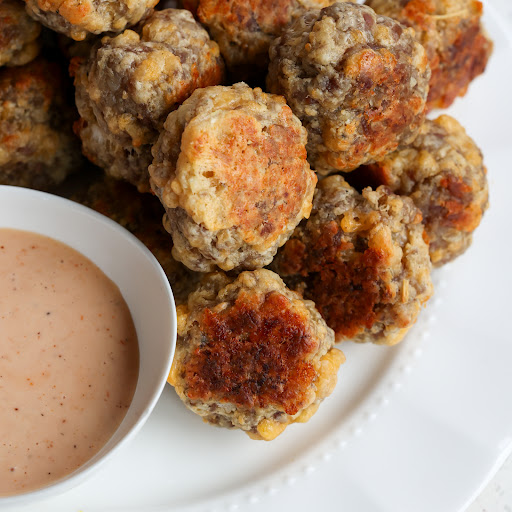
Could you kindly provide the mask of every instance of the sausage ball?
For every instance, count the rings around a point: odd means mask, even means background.
[[[398,22],[376,14],[370,7],[349,3],[337,3],[321,10],[311,10],[296,19],[270,47],[270,65],[267,85],[270,92],[284,95],[293,111],[302,121],[308,132],[308,157],[313,168],[323,175],[337,170],[349,171],[364,163],[379,159],[400,146],[413,140],[423,121],[430,74],[424,49],[414,38],[413,30],[402,27]]]
[[[38,59],[23,66],[0,69],[0,183],[40,189],[47,189],[62,182],[64,178],[81,164],[81,156],[78,141],[72,132],[72,126],[74,109],[66,94],[67,84],[66,77],[57,64]]]
[[[484,72],[488,60],[491,54],[493,45],[484,32],[480,23],[483,8],[481,1],[471,0],[404,0],[400,2],[393,0],[367,0],[366,4],[373,8],[377,13],[390,17],[415,30],[418,41],[425,47],[432,73],[427,104],[429,109],[436,108],[445,108],[451,105],[457,96],[462,96],[466,93],[469,83],[477,76]]]
[[[75,127],[82,141],[84,154],[95,164],[105,169],[107,173],[117,178],[125,179],[138,187],[140,191],[149,191],[149,177],[147,169],[151,161],[151,146],[155,142],[167,116],[197,88],[219,83],[223,75],[223,65],[217,44],[211,41],[206,31],[196,22],[188,11],[169,9],[154,13],[138,31],[127,30],[119,36],[103,38],[101,45],[92,50],[89,60],[72,60],[76,89],[76,103],[82,119]]]
[[[411,145],[389,155],[382,161],[356,171],[373,183],[385,185],[398,194],[409,196],[422,212],[427,236],[430,243],[430,257],[433,265],[439,266],[450,261],[465,251],[471,243],[473,232],[480,223],[482,216],[488,205],[488,185],[481,152],[459,123],[449,116],[442,116],[434,121],[426,120],[419,135]]]
[[[285,242],[301,219],[309,215],[316,179],[306,160],[306,132],[285,102],[283,97],[263,93],[259,88],[253,89],[242,83],[227,87],[213,87],[197,90],[174,112],[170,114],[164,126],[164,130],[153,148],[154,161],[149,170],[153,189],[159,197],[167,212],[164,222],[174,241],[173,255],[193,270],[205,272],[214,270],[216,265],[224,270],[258,268],[269,264],[280,245]]]
[[[36,20],[51,29],[78,41],[84,40],[90,34],[98,34],[106,32],[119,32],[130,26],[137,24],[151,13],[158,0],[139,0],[135,1],[125,0],[119,0],[115,2],[104,0],[25,0],[27,12]]]
[[[423,305],[432,295],[431,268],[427,245],[423,238],[424,229],[421,223],[421,214],[410,198],[395,195],[383,186],[374,190],[367,188],[360,194],[338,175],[326,178],[319,183],[310,219],[299,226],[292,237],[279,252],[272,267],[283,277],[290,287],[303,293],[305,298],[313,300],[328,325],[334,330],[337,342],[345,340],[391,345],[399,342],[415,321]]]
[[[11,66],[23,65],[29,62],[35,58],[39,52],[40,48],[38,37],[41,31],[41,25],[34,21],[25,11],[23,2],[16,0],[0,0],[0,66],[6,65]]]
[[[261,269],[242,273],[234,280],[220,273],[209,274],[189,297],[187,305],[178,307],[178,337],[175,356],[168,380],[187,407],[200,416],[207,422],[221,427],[241,429],[254,439],[273,440],[291,423],[307,421],[316,411],[321,401],[332,393],[337,381],[337,371],[344,358],[342,352],[333,348],[334,336],[310,301],[305,301],[297,294],[287,289],[282,280],[273,272]]]
[[[174,297],[177,304],[185,303],[189,293],[193,291],[197,285],[202,274],[194,273],[172,257],[171,251],[172,245],[170,236],[162,226],[162,206],[156,197],[149,194],[141,194],[130,184],[105,176],[96,176],[84,187],[84,177],[80,176],[80,188],[71,194],[70,199],[89,207],[110,218],[124,227],[137,237],[153,254],[159,262],[167,276],[171,285]],[[94,175],[93,171],[87,175]]]
[[[268,51],[273,39],[279,35],[287,24],[297,15],[310,8],[321,8],[331,4],[333,0],[277,0],[272,2],[268,0],[199,0],[199,2],[186,2],[185,6],[190,7],[193,12],[197,11],[197,17],[208,29],[213,39],[217,41],[228,68],[234,76],[240,79],[251,78],[258,74],[264,77],[268,66]]]

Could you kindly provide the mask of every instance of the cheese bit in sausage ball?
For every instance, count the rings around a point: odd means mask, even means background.
[[[384,184],[398,194],[409,196],[422,212],[427,236],[430,243],[430,255],[433,265],[439,266],[450,261],[464,252],[471,243],[473,231],[477,228],[488,205],[488,185],[481,152],[459,123],[449,116],[442,116],[434,121],[426,120],[419,135],[411,145],[399,151],[394,152],[378,163],[360,169],[356,171],[373,183]]]
[[[287,24],[297,15],[310,8],[321,8],[332,4],[332,0],[203,0],[198,2],[188,3],[192,10],[197,10],[197,17],[208,29],[214,40],[218,42],[221,52],[232,75],[239,79],[255,78],[259,75],[263,79],[266,73],[268,65],[268,51],[273,39],[279,35]]]
[[[72,66],[75,74],[76,102],[82,120],[75,126],[83,144],[83,152],[93,163],[105,169],[107,173],[115,177],[125,179],[135,185],[142,191],[149,191],[149,177],[147,169],[151,161],[151,145],[155,142],[169,112],[175,109],[197,88],[220,83],[223,76],[223,65],[217,44],[211,41],[207,33],[186,10],[168,9],[154,13],[137,31],[128,30],[115,37],[104,37],[100,45],[93,50],[88,60],[74,60]]]
[[[88,186],[82,187],[69,198],[95,210],[117,222],[136,236],[154,255],[162,267],[172,287],[174,297],[177,304],[185,303],[189,293],[195,289],[202,274],[194,273],[172,257],[171,251],[170,236],[162,226],[162,206],[154,195],[140,193],[130,184],[103,175],[95,178]],[[80,181],[84,182],[83,175]]]
[[[106,32],[120,32],[126,28],[136,24],[151,13],[158,0],[119,0],[115,2],[108,0],[25,0],[27,12],[36,20],[47,27],[78,41],[84,40],[90,34],[100,34]]]
[[[72,131],[73,118],[75,113],[72,103],[72,95],[68,98],[66,93],[69,86],[65,72],[56,64],[38,58],[25,66],[0,68],[0,184],[13,185],[41,189],[48,189],[62,182],[66,176],[82,164],[79,143]]]
[[[316,178],[306,159],[306,132],[285,102],[283,97],[263,93],[260,88],[252,89],[245,84],[240,83],[229,87],[218,86],[197,90],[174,112],[169,115],[158,141],[153,148],[154,161],[149,170],[153,189],[166,209],[164,222],[174,241],[173,255],[194,271],[209,272],[218,267],[224,270],[260,268],[270,263],[277,250],[289,237],[299,222],[310,213]]]
[[[311,217],[297,228],[293,236],[280,251],[272,266],[285,280],[290,287],[303,293],[305,298],[313,300],[324,319],[335,332],[337,342],[345,340],[391,345],[399,342],[415,321],[423,305],[432,295],[431,268],[427,245],[423,238],[424,229],[421,223],[421,214],[410,198],[397,196],[384,187],[363,189],[362,196],[339,176],[331,176],[321,181],[316,192]]]
[[[303,300],[298,294],[288,290],[279,276],[270,271],[261,269],[241,273],[235,280],[220,273],[209,274],[205,277],[197,290],[189,296],[187,305],[178,307],[178,337],[175,356],[168,380],[187,407],[211,424],[222,427],[241,429],[253,439],[272,440],[293,422],[307,422],[316,411],[321,401],[331,394],[336,384],[338,367],[345,360],[342,352],[333,348],[334,336],[311,302]]]
[[[414,38],[413,30],[402,27],[398,22],[376,14],[370,7],[349,3],[337,3],[321,10],[311,10],[296,19],[270,47],[270,63],[267,85],[270,92],[284,95],[293,111],[301,120],[308,132],[308,157],[313,168],[322,175],[336,170],[349,171],[364,163],[379,159],[400,146],[413,140],[423,121],[430,74],[424,49]]]
[[[445,108],[451,105],[457,96],[463,96],[466,92],[469,84],[474,78],[484,72],[488,60],[492,52],[493,45],[486,35],[480,23],[483,9],[481,1],[472,0],[407,0],[399,2],[395,0],[367,0],[366,3],[378,13],[395,19],[404,25],[414,29],[418,40],[425,48],[432,72],[427,103],[429,109],[436,108]]]
[[[13,66],[23,65],[29,62],[35,58],[39,52],[40,48],[38,37],[41,31],[41,25],[34,21],[25,11],[24,5],[21,0],[0,0],[0,66],[4,65]]]

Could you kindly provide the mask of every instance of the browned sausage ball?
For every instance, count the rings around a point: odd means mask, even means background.
[[[119,32],[130,26],[134,25],[149,15],[158,0],[139,0],[135,1],[125,0],[112,1],[102,0],[25,0],[27,11],[33,18],[51,29],[66,35],[78,41],[85,39],[88,34],[98,34],[106,32]]]
[[[413,30],[404,28],[394,20],[376,15],[370,7],[349,3],[338,3],[321,10],[311,10],[296,19],[271,46],[269,75],[266,82],[271,92],[284,95],[293,111],[302,121],[308,132],[308,158],[315,171],[325,174],[337,170],[349,171],[364,163],[381,158],[401,145],[412,141],[423,121],[430,74],[424,49],[414,38]]]
[[[94,163],[105,169],[112,176],[125,179],[135,185],[142,191],[149,191],[149,177],[147,168],[151,161],[151,145],[155,142],[169,112],[175,109],[197,88],[220,83],[223,73],[223,65],[217,44],[210,40],[207,33],[186,10],[167,9],[153,14],[137,32],[129,30],[115,37],[104,37],[100,46],[93,49],[89,60],[74,60],[77,107],[82,118],[76,129],[82,141],[84,154]]]
[[[65,74],[57,64],[38,59],[23,66],[0,69],[0,183],[42,189],[47,189],[59,183],[81,163],[81,156],[78,141],[72,131],[73,114],[77,115],[65,92],[68,86]]]
[[[316,179],[306,160],[306,132],[285,102],[283,97],[267,94],[241,83],[228,87],[219,86],[196,90],[189,99],[168,117],[164,130],[153,148],[154,161],[149,170],[153,189],[167,210],[165,224],[174,240],[173,255],[193,270],[207,272],[219,267],[224,270],[259,268],[269,263],[279,247],[285,242],[301,219],[309,215]]]
[[[0,0],[0,66],[5,65],[13,66],[26,64],[35,58],[39,52],[40,48],[38,37],[41,31],[41,25],[31,19],[25,11],[23,2],[20,0]]]
[[[84,186],[84,176],[79,176],[80,185],[69,198],[89,207],[110,218],[134,234],[154,255],[159,262],[167,276],[171,285],[174,297],[177,304],[185,303],[189,294],[195,289],[202,274],[195,273],[174,259],[171,253],[172,245],[170,236],[162,226],[162,206],[155,196],[148,194],[141,194],[130,184],[103,175],[94,177],[90,184]]]
[[[200,0],[197,5],[189,6],[197,10],[197,15],[200,21],[207,26],[212,38],[217,41],[228,68],[236,78],[241,79],[251,78],[258,74],[264,79],[268,65],[268,50],[274,38],[278,36],[286,25],[296,16],[306,9],[313,8],[321,8],[332,4],[333,0]]]
[[[446,108],[459,96],[464,96],[470,82],[484,71],[493,46],[481,27],[482,2],[474,0],[406,0],[399,2],[395,0],[367,0],[367,4],[380,14],[393,18],[405,25],[415,29],[419,42],[425,47],[432,73],[427,104],[429,109],[436,108]]]
[[[178,307],[178,340],[172,368],[168,379],[186,406],[209,423],[223,427],[241,429],[254,439],[272,440],[291,423],[308,421],[324,398],[330,395],[336,385],[338,368],[344,360],[343,354],[333,347],[334,338],[332,330],[328,328],[311,301],[305,301],[297,294],[287,289],[280,277],[266,269],[242,273],[234,280],[220,273],[210,274],[205,277],[197,291],[191,294],[187,305]]]
[[[328,325],[335,331],[336,341],[350,340],[390,345],[399,342],[415,321],[423,305],[432,294],[428,248],[423,238],[424,229],[421,223],[421,214],[410,198],[393,195],[383,186],[374,191],[367,187],[361,195],[339,176],[331,176],[321,181],[318,186],[310,219],[299,226],[292,237],[279,252],[272,266],[285,280],[291,288],[302,292],[305,298],[313,300]]]
[[[471,243],[473,232],[480,223],[482,216],[488,205],[488,185],[481,152],[459,123],[449,116],[442,116],[434,121],[427,120],[415,141],[407,147],[391,154],[380,162],[360,169],[355,172],[370,179],[372,183],[385,184],[396,193],[409,196],[422,212],[427,236],[430,242],[430,255],[433,265],[439,266],[450,261],[465,251]]]

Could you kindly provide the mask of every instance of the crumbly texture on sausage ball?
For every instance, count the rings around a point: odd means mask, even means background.
[[[309,216],[316,178],[306,159],[306,132],[285,102],[283,97],[268,94],[241,83],[228,87],[211,87],[195,91],[177,110],[169,115],[164,130],[153,148],[154,161],[149,170],[153,189],[167,210],[165,224],[174,239],[173,255],[193,270],[207,272],[219,267],[224,270],[258,268],[269,264],[280,245],[285,242],[302,218]]]
[[[268,66],[268,50],[274,38],[278,36],[290,21],[305,10],[313,8],[321,8],[331,4],[333,0],[277,0],[273,1],[265,0],[200,0],[189,5],[192,9],[196,9],[198,18],[208,29],[213,39],[217,41],[228,68],[237,80],[251,78],[258,74],[264,77]]]
[[[41,59],[37,59],[23,66],[0,69],[0,183],[40,189],[47,189],[62,182],[64,178],[82,163],[78,140],[72,133],[73,114],[76,113],[66,92],[69,86],[64,73],[58,65]]]
[[[316,411],[321,401],[331,394],[336,384],[338,367],[345,360],[341,351],[333,348],[334,336],[311,302],[288,290],[279,276],[268,270],[242,272],[235,280],[220,273],[210,274],[204,278],[197,291],[191,294],[187,305],[178,308],[178,338],[175,356],[168,380],[188,408],[213,425],[241,429],[254,439],[272,440],[291,423],[307,421]]]
[[[413,30],[402,27],[398,22],[376,14],[370,7],[349,3],[337,3],[321,10],[311,10],[296,19],[270,47],[270,65],[267,85],[270,92],[284,95],[293,111],[302,121],[308,132],[308,157],[315,171],[325,174],[338,170],[349,171],[364,163],[379,159],[400,146],[412,141],[423,121],[430,74],[424,49],[415,39]]]
[[[377,13],[396,19],[401,23],[414,29],[418,40],[425,48],[432,72],[427,103],[429,109],[436,108],[445,108],[451,105],[457,96],[463,96],[466,92],[469,84],[474,78],[484,72],[488,60],[492,52],[493,44],[484,32],[480,22],[483,7],[481,1],[471,0],[407,0],[399,2],[395,0],[367,0],[366,4],[373,8]]]
[[[93,49],[89,59],[72,61],[72,70],[75,75],[76,101],[82,120],[75,126],[83,144],[83,152],[92,162],[103,168],[112,176],[125,179],[135,185],[142,191],[149,191],[149,177],[147,168],[151,161],[151,145],[155,142],[167,116],[197,88],[220,83],[223,76],[223,65],[217,44],[211,41],[207,33],[186,10],[168,9],[154,13],[137,31],[128,30],[115,37],[104,37],[99,45]]]
[[[106,32],[120,32],[126,28],[136,24],[152,13],[153,8],[159,0],[120,0],[116,1],[102,0],[25,0],[27,12],[36,20],[51,29],[78,41],[84,40],[90,34],[100,34]]]
[[[6,65],[11,66],[23,65],[29,62],[35,58],[39,52],[40,48],[40,43],[38,37],[41,31],[41,25],[28,16],[25,11],[23,2],[18,0],[0,0],[0,66]]]
[[[422,212],[427,236],[430,243],[430,255],[433,265],[439,266],[450,261],[465,251],[471,243],[473,231],[477,228],[488,205],[488,185],[481,152],[459,123],[449,116],[442,116],[433,121],[426,120],[419,135],[411,145],[389,155],[382,161],[355,171],[376,184],[384,184],[398,194],[409,196]]]
[[[331,176],[321,181],[316,192],[311,217],[297,228],[293,236],[279,252],[272,266],[285,280],[291,288],[302,292],[305,298],[313,300],[328,325],[335,331],[336,341],[350,340],[390,345],[399,342],[415,321],[423,305],[433,293],[430,275],[431,266],[420,213],[410,198],[394,195],[383,186],[373,190],[367,187],[361,195],[339,176]]]
[[[189,295],[196,287],[202,275],[191,271],[173,258],[171,253],[172,243],[170,236],[163,227],[162,222],[163,209],[157,198],[149,194],[141,194],[130,184],[109,177],[102,174],[94,177],[89,184],[83,187],[84,177],[80,177],[81,186],[71,194],[69,198],[93,209],[117,222],[137,237],[153,254],[159,262],[167,276],[171,285],[174,297],[177,304],[185,303]]]

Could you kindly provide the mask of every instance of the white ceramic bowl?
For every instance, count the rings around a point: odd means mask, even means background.
[[[64,492],[82,482],[138,432],[152,411],[163,389],[170,369],[176,341],[176,317],[174,301],[168,281],[160,265],[148,249],[130,233],[118,224],[90,209],[68,200],[53,195],[19,187],[0,186],[0,228],[11,228],[35,232],[63,242],[89,258],[118,286],[131,312],[139,341],[140,360],[139,377],[134,397],[125,417],[116,432],[103,448],[88,462],[66,477],[42,489],[15,496],[0,498],[0,508],[31,504],[49,496]]]

